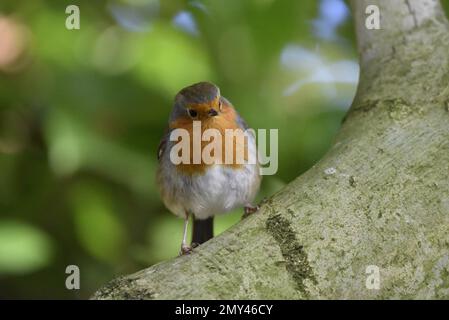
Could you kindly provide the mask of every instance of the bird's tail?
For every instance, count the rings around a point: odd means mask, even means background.
[[[213,217],[209,217],[209,218],[202,220],[200,220],[195,218],[194,217],[193,222],[192,243],[195,243],[200,244],[205,242],[213,237]]]

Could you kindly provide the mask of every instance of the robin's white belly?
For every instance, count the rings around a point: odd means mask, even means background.
[[[167,159],[163,159],[165,164],[160,167],[159,178],[159,182],[164,203],[172,212],[179,216],[184,218],[186,211],[194,214],[197,219],[204,219],[214,215],[227,212],[236,208],[251,204],[255,197],[259,188],[261,180],[258,164],[245,164],[240,168],[233,168],[229,166],[219,165],[210,166],[203,174],[187,175],[181,174],[171,162]],[[249,138],[248,151],[256,153],[255,141]]]

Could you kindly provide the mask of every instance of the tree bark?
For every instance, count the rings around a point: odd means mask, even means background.
[[[449,43],[448,24],[439,2],[430,0],[352,0],[351,7],[355,21],[361,69],[360,80],[356,96],[333,146],[317,164],[262,204],[261,210],[195,250],[193,254],[166,261],[134,274],[116,279],[95,293],[94,299],[298,299],[449,298]],[[368,30],[365,26],[365,8],[372,3],[379,6],[381,14],[381,30]],[[380,273],[380,286],[379,290],[366,288],[367,268],[371,265],[378,266]]]

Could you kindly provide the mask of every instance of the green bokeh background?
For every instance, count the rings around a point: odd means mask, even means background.
[[[155,186],[156,157],[157,147],[167,121],[174,95],[184,86],[203,80],[215,82],[253,128],[279,128],[279,170],[275,176],[265,176],[258,200],[273,193],[313,165],[326,151],[355,92],[356,82],[350,72],[357,60],[349,12],[335,24],[325,13],[326,6],[336,5],[330,1],[266,0],[186,1],[120,0],[76,1],[1,1],[0,8],[0,298],[88,298],[100,285],[121,274],[130,273],[177,255],[182,234],[182,222],[164,208]],[[73,291],[65,289],[65,267],[72,264],[79,266],[81,273],[81,289]],[[81,15],[81,30],[67,30],[65,8],[71,4],[79,5]],[[237,211],[216,219],[215,233],[223,232],[239,220],[242,212]],[[19,40],[19,54],[10,61],[1,58],[15,47],[5,42],[7,32]],[[343,2],[335,0],[342,8],[347,10]]]

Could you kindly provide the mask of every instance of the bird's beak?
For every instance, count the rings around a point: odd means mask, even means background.
[[[209,116],[212,117],[217,116],[218,114],[218,112],[213,108],[211,108],[208,113]]]

